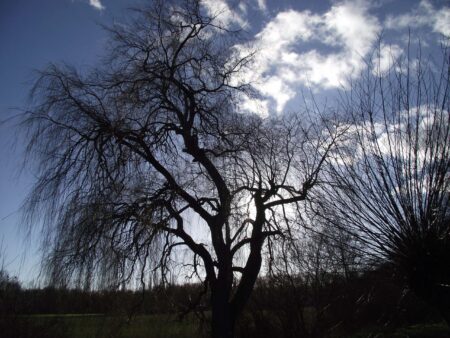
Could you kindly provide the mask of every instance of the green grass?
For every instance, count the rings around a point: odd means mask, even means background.
[[[65,314],[43,314],[29,315],[25,315],[21,317],[28,318],[53,318],[58,317],[62,318],[67,317],[65,318],[74,317],[103,317],[106,315],[99,313],[85,313],[81,314],[75,313],[69,313]]]
[[[427,323],[409,326],[391,330],[384,328],[375,328],[365,329],[361,331],[357,334],[352,336],[351,338],[364,338],[368,337],[385,338],[450,338],[450,330],[448,326],[443,322],[439,323]]]
[[[18,328],[12,336],[43,338],[139,338],[184,338],[198,337],[198,331],[196,323],[193,319],[187,319],[181,322],[170,316],[164,315],[146,315],[136,316],[129,320],[124,316],[106,316],[95,314],[88,315],[67,314],[63,315],[45,315],[23,316],[16,319]]]
[[[40,315],[20,316],[8,319],[2,326],[8,330],[0,332],[1,338],[176,338],[194,338],[201,336],[198,330],[198,322],[191,316],[180,322],[173,316],[161,314],[136,316],[129,320],[125,315],[109,316],[98,314],[42,314]],[[365,328],[350,338],[450,338],[450,329],[443,323],[427,323],[394,329],[390,329],[382,327],[375,327]]]

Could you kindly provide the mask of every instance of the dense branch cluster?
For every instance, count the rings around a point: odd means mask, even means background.
[[[164,277],[176,247],[188,247],[192,262],[185,265],[211,288],[212,303],[233,321],[248,299],[261,267],[263,246],[268,237],[288,235],[293,212],[317,182],[318,172],[336,139],[335,128],[307,124],[298,116],[264,119],[258,116],[239,112],[237,103],[241,95],[251,95],[250,87],[239,83],[238,73],[251,61],[251,55],[241,57],[233,47],[237,42],[232,31],[225,32],[205,15],[198,1],[190,1],[183,5],[158,3],[151,8],[138,11],[136,20],[127,25],[112,27],[111,53],[103,66],[84,75],[66,67],[52,66],[42,72],[33,92],[34,108],[28,113],[24,124],[31,135],[27,150],[38,162],[38,180],[28,201],[29,219],[44,214],[49,243],[47,248],[52,277],[59,283],[127,281],[136,276],[143,278],[150,269],[160,268]],[[196,217],[199,221],[196,227],[187,225]]]
[[[341,107],[349,120],[348,137],[330,158],[325,172],[329,183],[318,193],[315,214],[327,225],[333,225],[356,237],[365,246],[366,256],[391,263],[413,291],[419,296],[434,304],[448,319],[448,308],[450,277],[449,263],[450,253],[449,213],[450,207],[450,139],[449,60],[448,50],[444,48],[441,69],[437,71],[430,69],[431,65],[418,58],[417,62],[401,59],[387,74],[377,73],[368,73],[343,98]]]

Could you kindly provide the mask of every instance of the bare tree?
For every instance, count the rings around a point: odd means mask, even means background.
[[[449,178],[450,156],[449,54],[445,47],[441,66],[422,60],[419,55],[414,61],[409,56],[402,58],[387,72],[381,72],[376,60],[370,64],[361,81],[354,84],[351,91],[343,95],[341,108],[348,116],[349,137],[330,158],[324,178],[330,182],[317,196],[316,213],[328,222],[358,237],[364,244],[365,250],[369,257],[391,263],[397,273],[402,276],[411,290],[439,310],[443,317],[450,323],[450,182]]]
[[[139,276],[143,284],[149,270],[159,269],[163,278],[172,272],[173,264],[184,247],[191,253],[188,260],[182,261],[184,271],[201,280],[211,293],[212,337],[232,337],[236,320],[250,296],[261,267],[265,244],[289,233],[290,216],[317,183],[318,173],[337,137],[336,128],[303,123],[298,116],[264,119],[256,115],[240,113],[238,107],[240,97],[251,92],[250,87],[239,83],[239,73],[251,61],[251,55],[242,58],[233,47],[238,41],[235,33],[220,27],[213,17],[206,16],[200,2],[194,1],[158,2],[150,8],[137,10],[132,23],[113,27],[109,54],[103,65],[84,75],[69,67],[50,66],[42,72],[32,92],[33,104],[24,121],[28,137],[28,152],[37,170],[37,181],[27,201],[26,210],[29,221],[44,219],[45,247],[52,279],[63,283],[124,282]]]

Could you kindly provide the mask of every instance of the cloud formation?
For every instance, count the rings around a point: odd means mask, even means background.
[[[376,68],[372,70],[374,74],[382,75],[388,71],[394,64],[395,62],[402,53],[402,49],[396,45],[387,45],[381,42],[377,55],[377,59],[375,63]]]
[[[264,12],[268,10],[267,9],[266,0],[257,0],[257,4],[259,9]]]
[[[280,113],[285,109],[287,103],[297,96],[302,87],[309,87],[316,90],[339,88],[348,88],[351,79],[357,78],[366,66],[365,60],[373,56],[377,58],[373,71],[382,75],[391,67],[402,53],[402,49],[399,45],[382,43],[375,49],[382,33],[409,28],[427,28],[433,32],[445,35],[450,37],[450,7],[435,8],[429,0],[423,0],[410,10],[395,16],[389,14],[383,22],[373,13],[379,12],[380,6],[374,8],[370,0],[337,0],[324,12],[319,13],[308,10],[301,11],[292,9],[283,10],[271,18],[265,0],[253,0],[254,5],[269,19],[255,36],[252,47],[241,45],[235,47],[240,55],[248,55],[253,50],[257,51],[253,66],[236,81],[251,82],[254,88],[263,96],[257,101],[245,98],[241,106],[246,110],[257,109],[260,114],[267,115],[270,110]],[[247,8],[242,0],[234,10],[229,7],[226,0],[205,0],[204,4],[210,15],[216,15],[225,27],[236,26],[249,27],[247,19]]]
[[[89,3],[90,5],[98,10],[103,10],[105,8],[102,4],[100,0],[89,0]]]
[[[231,9],[228,4],[225,0],[203,0],[202,4],[205,8],[210,16],[216,17],[216,19],[220,24],[226,28],[230,28],[234,25],[238,25],[240,27],[247,27],[248,23],[239,13]],[[245,11],[245,7],[244,3],[241,3],[241,11]]]
[[[387,17],[385,24],[386,28],[391,29],[420,28],[418,27],[428,26],[436,33],[442,34],[445,36],[450,37],[450,7],[444,7],[440,9],[435,9],[433,5],[427,0],[422,0],[419,5],[410,12],[395,16],[391,15]]]
[[[247,75],[249,80],[255,84],[255,88],[271,101],[278,113],[282,112],[287,102],[296,96],[296,89],[301,85],[307,85],[324,88],[346,87],[349,78],[357,74],[364,66],[363,58],[369,53],[378,37],[382,27],[377,18],[369,13],[369,7],[366,1],[355,0],[336,3],[326,12],[322,14],[316,14],[309,11],[300,11],[290,10],[278,13],[256,36],[255,44],[258,51],[252,72]],[[244,47],[240,47],[243,54],[249,51]]]

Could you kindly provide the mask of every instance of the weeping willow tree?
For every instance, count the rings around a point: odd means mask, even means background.
[[[144,284],[150,271],[159,271],[162,279],[174,272],[175,264],[181,264],[184,276],[203,283],[209,292],[212,316],[212,336],[217,337],[233,337],[236,320],[247,302],[260,272],[267,242],[276,245],[277,239],[288,235],[291,218],[286,211],[302,202],[317,183],[317,176],[338,135],[336,128],[307,123],[301,117],[265,118],[238,110],[243,95],[252,95],[251,88],[242,82],[239,73],[249,65],[252,55],[241,56],[233,46],[241,42],[234,31],[221,27],[220,21],[206,13],[200,1],[155,1],[151,7],[137,10],[131,22],[111,28],[110,48],[101,66],[82,74],[67,66],[50,66],[41,72],[32,93],[32,104],[24,119],[30,163],[34,164],[37,180],[26,204],[26,214],[30,223],[40,219],[43,223],[45,260],[51,280],[68,285],[120,285],[138,277]]]
[[[363,243],[367,257],[390,264],[415,294],[436,308],[450,324],[450,150],[449,51],[444,47],[440,65],[420,59],[400,58],[388,72],[381,72],[377,61],[371,63],[362,79],[353,85],[352,90],[342,95],[341,108],[347,117],[348,138],[333,154],[328,162],[324,177],[328,182],[317,196],[315,213],[325,221],[347,231]]]

